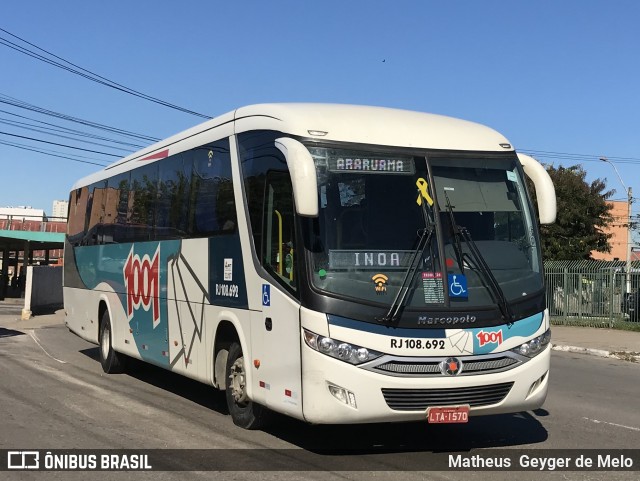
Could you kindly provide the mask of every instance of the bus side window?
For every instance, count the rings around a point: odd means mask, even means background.
[[[131,171],[129,190],[129,199],[127,219],[127,241],[132,242],[138,242],[152,240],[155,219],[157,194],[158,174],[158,163],[153,163],[138,168]]]
[[[67,233],[68,241],[75,247],[80,246],[83,239],[85,228],[85,220],[87,209],[89,190],[88,186],[72,190],[70,197]]]
[[[85,229],[85,233],[82,245],[98,245],[102,243],[102,228],[104,212],[104,206],[106,189],[106,181],[101,181],[89,186],[89,194],[86,208]]]
[[[169,157],[160,162],[159,185],[159,191],[157,207],[155,239],[179,239],[187,236],[189,199],[192,174],[192,159],[188,154],[180,153]]]
[[[193,158],[193,167],[191,181],[189,224],[189,231],[192,237],[201,237],[209,235],[231,234],[236,232],[237,218],[233,187],[229,146],[229,140],[225,138],[210,144],[199,147],[191,151]]]
[[[103,243],[107,244],[123,242],[125,233],[129,196],[129,172],[127,172],[108,179],[103,226]]]

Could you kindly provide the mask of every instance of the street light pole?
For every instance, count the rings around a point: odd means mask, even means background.
[[[627,215],[627,234],[626,257],[626,293],[631,293],[631,257],[632,237],[631,232],[632,210],[632,187],[627,188],[622,179],[614,163],[608,160],[607,157],[600,157],[600,160],[610,164],[614,169],[623,187],[627,193],[628,212]]]

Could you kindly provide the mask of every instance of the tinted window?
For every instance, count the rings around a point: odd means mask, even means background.
[[[263,222],[263,209],[265,193],[266,177],[268,172],[288,172],[286,161],[281,151],[276,148],[274,142],[276,138],[282,137],[282,133],[270,131],[254,131],[241,134],[238,137],[244,184],[246,194],[250,220],[250,225],[257,251],[261,253]]]
[[[193,162],[190,202],[190,218],[189,233],[195,237],[230,233],[235,232],[237,220],[234,198],[229,147],[228,139],[224,139],[192,150]]]
[[[155,235],[157,239],[184,238],[188,232],[189,216],[188,212],[192,172],[192,155],[188,153],[182,153],[170,157],[160,162],[157,209],[156,218],[156,230]]]
[[[85,234],[82,245],[95,245],[101,243],[101,228],[104,211],[104,206],[106,191],[106,181],[101,181],[88,187],[89,194],[86,208],[85,229]]]
[[[128,172],[108,179],[103,221],[104,225],[103,228],[102,243],[116,243],[125,241],[127,234],[126,230],[127,218],[129,207],[129,179],[130,173]]]
[[[129,197],[128,226],[128,233],[127,237],[129,241],[144,241],[152,239],[154,222],[155,222],[155,209],[157,193],[158,171],[158,163],[156,162],[134,170],[131,173]]]
[[[87,210],[87,206],[89,194],[89,187],[82,187],[72,191],[70,195],[68,225],[68,238],[70,243],[75,246],[79,246],[84,236],[85,228],[85,219]]]
[[[211,236],[236,232],[237,219],[231,170],[231,162],[228,138],[148,164],[92,185],[71,192],[68,233],[70,242],[75,245],[86,245]]]

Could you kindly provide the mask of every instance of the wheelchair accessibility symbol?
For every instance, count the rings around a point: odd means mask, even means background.
[[[459,298],[468,298],[467,285],[467,280],[465,275],[459,274],[448,274],[449,296]]]
[[[262,305],[265,306],[270,306],[270,285],[266,284],[262,284]]]

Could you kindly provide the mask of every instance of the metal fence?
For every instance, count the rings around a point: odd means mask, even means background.
[[[617,261],[584,261],[548,261],[544,263],[547,298],[547,305],[552,321],[557,324],[569,324],[599,327],[612,327],[615,323],[626,322],[637,322],[637,318],[634,314],[635,305],[634,298],[640,284],[640,262],[633,262],[630,273],[626,273],[625,262]]]

